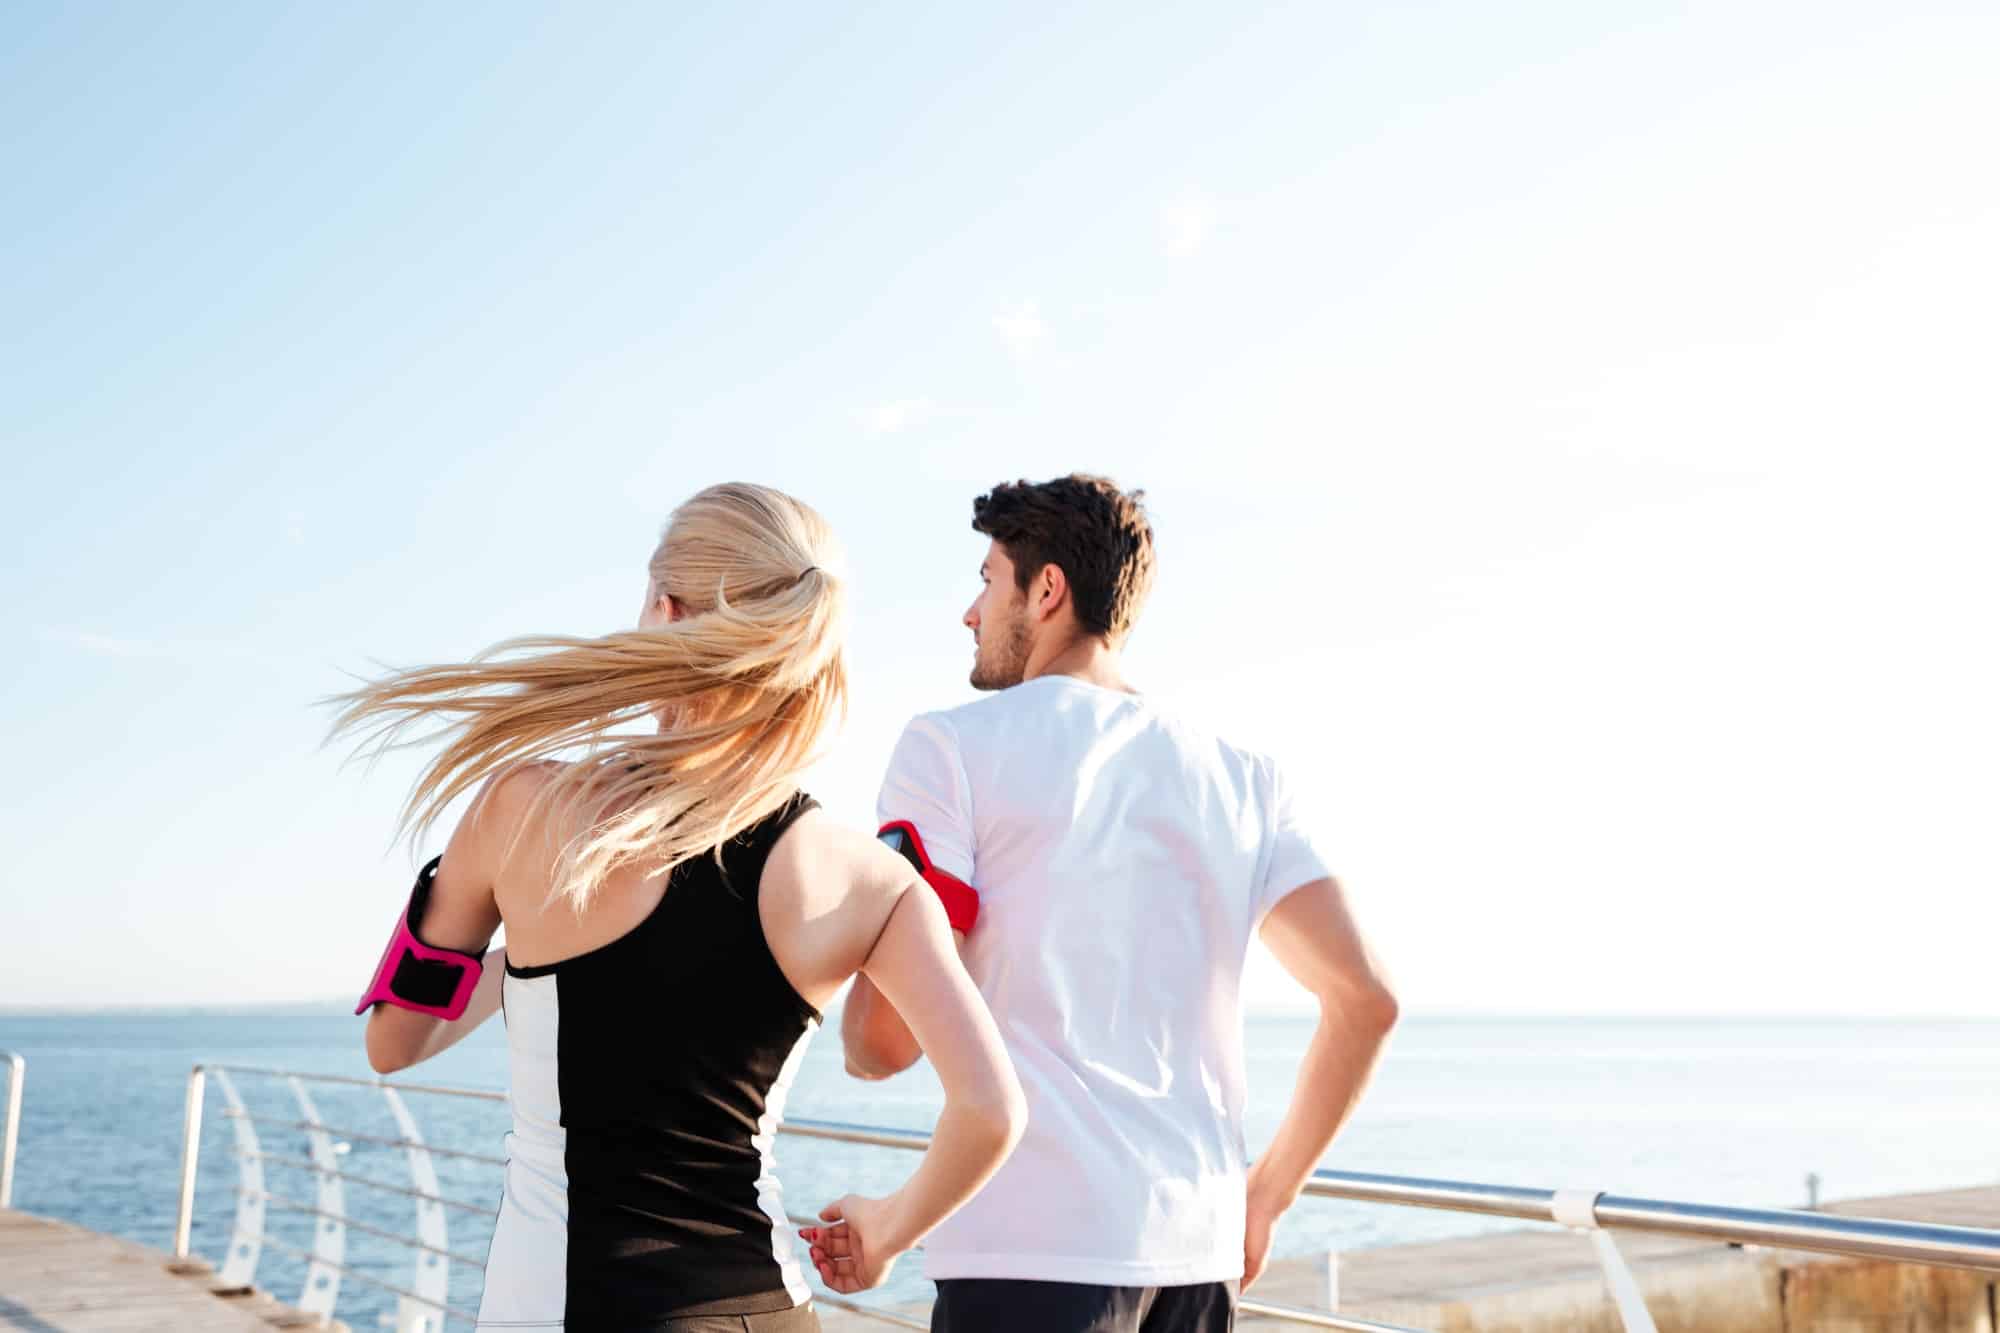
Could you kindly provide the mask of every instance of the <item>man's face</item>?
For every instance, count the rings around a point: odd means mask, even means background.
[[[1023,683],[1030,647],[1026,596],[1017,585],[1014,564],[998,542],[992,542],[980,569],[982,589],[962,620],[975,636],[975,662],[969,681],[976,690],[999,690]]]

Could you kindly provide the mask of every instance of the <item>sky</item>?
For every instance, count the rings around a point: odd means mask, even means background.
[[[721,479],[777,484],[822,510],[845,539],[854,594],[852,719],[810,786],[839,818],[868,824],[881,765],[910,714],[964,701],[981,539],[968,529],[971,498],[999,480],[1092,470],[1147,491],[1161,575],[1129,652],[1129,674],[1163,705],[1281,761],[1411,1013],[1999,1015],[2000,800],[1999,460],[2000,174],[1991,169],[2000,15],[1991,5],[1577,3],[1067,6],[16,5],[0,48],[0,590],[10,642],[0,708],[0,1005],[252,1004],[358,993],[423,856],[390,836],[417,759],[347,766],[314,701],[381,667],[458,659],[516,633],[598,634],[635,618],[650,549],[675,502]],[[1246,986],[1253,1007],[1296,1005],[1303,995],[1260,956]]]

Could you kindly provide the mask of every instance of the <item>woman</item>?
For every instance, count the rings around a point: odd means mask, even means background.
[[[476,1025],[505,995],[512,1118],[505,1193],[488,1263],[480,1328],[602,1330],[817,1329],[770,1165],[784,1097],[823,1008],[850,977],[865,973],[912,1022],[942,1081],[946,1100],[931,1147],[904,1186],[884,1199],[845,1197],[822,1212],[812,1257],[830,1288],[847,1293],[878,1284],[893,1261],[975,1192],[1004,1159],[1024,1127],[1024,1101],[991,1018],[958,960],[942,905],[899,855],[823,817],[794,781],[845,708],[844,595],[830,529],[810,507],[769,488],[732,484],[705,489],[676,510],[654,555],[640,627],[595,640],[521,639],[465,664],[409,670],[347,695],[335,732],[358,731],[386,749],[411,725],[445,722],[444,749],[421,776],[404,818],[420,834],[456,796],[479,793],[439,860],[427,868],[365,1005],[370,1063],[385,1073],[430,1057]],[[479,953],[504,923],[505,955],[471,990]],[[619,729],[650,716],[655,735]]]

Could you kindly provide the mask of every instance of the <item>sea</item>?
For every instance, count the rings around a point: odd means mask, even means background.
[[[1812,1175],[1827,1200],[2000,1182],[2000,1020],[1411,1018],[1402,1023],[1364,1102],[1323,1163],[1334,1169],[1540,1187],[1585,1187],[1647,1197],[1757,1206],[1804,1206]],[[186,1081],[196,1062],[367,1077],[359,1020],[339,1012],[0,1014],[0,1046],[27,1058],[14,1206],[166,1250],[173,1242]],[[398,1137],[385,1100],[372,1088],[309,1084],[318,1112],[340,1141],[347,1217],[408,1237],[414,1200],[358,1181],[409,1188],[403,1150],[371,1141]],[[929,1130],[942,1098],[926,1064],[887,1082],[863,1083],[843,1074],[836,1031],[815,1037],[787,1111],[792,1116]],[[1280,1224],[1276,1253],[1299,1256],[1476,1233],[1520,1224],[1434,1211],[1305,1199]],[[913,1153],[783,1137],[777,1150],[788,1210],[803,1215],[848,1192],[889,1192],[915,1164]],[[1245,1021],[1250,1100],[1245,1133],[1252,1155],[1276,1130],[1313,1020],[1270,1014]],[[207,1095],[193,1230],[194,1252],[220,1263],[229,1247],[241,1181],[234,1125],[213,1085]],[[360,1331],[388,1322],[396,1297],[360,1279],[407,1288],[428,1256],[351,1227],[337,1315]],[[503,1156],[504,1105],[414,1094],[406,1099],[429,1143],[478,1155]],[[240,1074],[233,1081],[253,1116],[261,1154],[303,1160],[310,1154],[293,1091],[282,1079]],[[274,1207],[255,1281],[288,1303],[302,1296],[313,1218]],[[400,1080],[500,1090],[507,1080],[502,1028],[494,1024]],[[434,1158],[445,1197],[495,1208],[501,1170],[479,1161]],[[491,1223],[480,1212],[452,1210],[447,1249],[470,1258],[484,1257]],[[928,1299],[920,1259],[910,1256],[871,1299],[893,1305]],[[266,1161],[266,1190],[309,1205],[316,1185],[306,1168]],[[452,1306],[476,1310],[482,1274],[471,1264],[447,1260]]]

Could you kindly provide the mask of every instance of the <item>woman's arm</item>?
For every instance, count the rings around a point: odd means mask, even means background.
[[[366,1040],[371,1066],[379,1073],[392,1073],[427,1060],[458,1043],[500,1010],[505,967],[505,948],[492,948],[485,953],[482,975],[461,1017],[448,1021],[383,1004],[376,1007],[369,1017]]]
[[[923,1056],[923,1049],[900,1014],[864,972],[855,976],[842,1007],[841,1030],[845,1068],[850,1076],[869,1081],[884,1080],[911,1067]],[[951,933],[955,949],[962,958],[966,936],[954,928]]]
[[[435,874],[423,919],[416,925],[420,940],[433,946],[471,952],[484,951],[502,922],[493,887],[509,826],[504,807],[528,778],[496,778],[479,797],[454,831]],[[386,1075],[430,1058],[468,1035],[499,1008],[504,972],[504,950],[487,952],[481,979],[463,1015],[453,1022],[387,1004],[377,1004],[369,1015],[365,1040],[371,1068]]]
[[[848,1294],[880,1283],[895,1260],[974,1195],[1006,1159],[1026,1127],[1026,1102],[993,1019],[962,964],[943,908],[926,885],[912,878],[904,888],[860,971],[902,1018],[940,1077],[946,1100],[927,1153],[903,1187],[881,1200],[850,1195],[823,1209],[820,1217],[833,1225],[802,1230],[822,1279],[831,1290]]]

